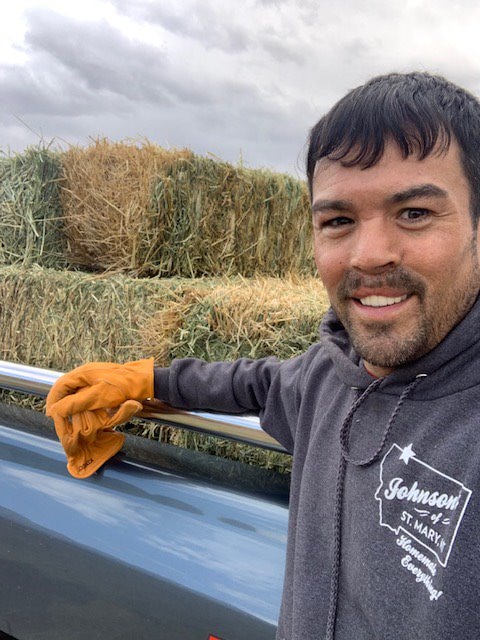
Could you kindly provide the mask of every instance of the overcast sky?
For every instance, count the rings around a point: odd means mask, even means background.
[[[348,90],[376,74],[392,71],[427,70],[443,74],[480,96],[480,2],[476,0],[198,0],[85,0],[78,2],[17,0],[0,4],[0,149],[18,151],[42,139],[55,145],[88,144],[90,138],[106,136],[111,139],[144,138],[166,147],[188,147],[199,154],[210,154],[235,163],[242,159],[246,166],[271,168],[303,176],[303,151],[308,130],[329,107]]]

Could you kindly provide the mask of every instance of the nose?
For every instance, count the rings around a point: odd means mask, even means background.
[[[374,274],[379,273],[393,269],[398,266],[401,260],[401,244],[398,235],[387,222],[381,219],[373,219],[359,223],[352,239],[353,244],[350,256],[350,266],[355,269],[362,272]]]

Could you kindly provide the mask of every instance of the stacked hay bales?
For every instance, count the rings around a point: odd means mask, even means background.
[[[290,273],[312,273],[312,262],[307,192],[303,184],[288,176],[261,170],[250,170],[195,155],[188,151],[168,151],[147,143],[142,146],[124,143],[113,144],[103,139],[86,149],[72,148],[62,155],[63,177],[62,200],[69,251],[68,261],[87,270],[121,271],[138,276],[182,277],[252,275],[256,274],[281,276]]]
[[[87,149],[73,148],[56,154],[41,148],[2,161],[0,196],[0,223],[2,230],[0,265],[0,329],[3,359],[63,371],[92,360],[123,362],[153,355],[158,365],[166,365],[175,357],[196,357],[212,360],[273,355],[283,359],[298,355],[317,339],[317,326],[329,303],[320,282],[313,277],[309,207],[305,186],[288,176],[246,169],[195,155],[188,150],[168,151],[151,144],[113,143],[100,139]],[[277,466],[278,454],[268,454],[193,434],[140,425],[141,433],[268,466]],[[282,458],[281,468],[289,467]]]
[[[21,264],[25,266],[34,264],[61,269],[66,266],[66,250],[60,199],[60,155],[41,146],[29,149],[23,154],[17,154],[0,160],[0,264]]]
[[[78,272],[60,271],[36,267],[28,269],[9,266],[0,268],[0,341],[2,345],[2,359],[58,370],[66,370],[90,360],[123,361],[154,356],[157,364],[165,365],[176,357],[196,357],[209,360],[274,355],[282,359],[300,354],[316,339],[318,323],[328,305],[324,290],[316,278],[283,281],[277,278],[233,279],[135,279],[120,274],[96,276]]]
[[[35,264],[59,269],[72,267],[94,272],[121,272],[136,276],[189,277],[252,276],[256,274],[278,276],[292,274],[311,275],[313,271],[308,197],[305,185],[289,176],[262,170],[252,170],[197,156],[187,150],[166,150],[153,144],[115,143],[98,139],[88,148],[72,147],[64,152],[53,152],[41,146],[0,161],[0,263],[30,265]]]

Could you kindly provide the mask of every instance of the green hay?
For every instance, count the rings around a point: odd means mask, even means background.
[[[41,146],[0,161],[0,264],[38,265],[60,269],[70,265],[93,271],[123,272],[135,276],[193,277],[250,276],[255,274],[285,276],[291,273],[306,275],[313,273],[309,203],[305,185],[289,176],[262,170],[252,170],[197,156],[186,150],[166,150],[145,141],[142,145],[126,142],[112,143],[107,140],[98,140],[86,149],[72,147],[65,152],[55,153]]]
[[[232,360],[242,357],[258,358],[275,354],[280,359],[288,359],[306,351],[318,338],[318,324],[329,306],[328,298],[319,280],[315,278],[291,279],[265,278],[258,277],[251,279],[237,278],[219,281],[209,290],[205,288],[200,292],[191,292],[189,298],[169,303],[145,324],[142,334],[145,346],[149,344],[157,349],[162,345],[162,349],[152,353],[160,359],[187,357],[199,357],[210,361],[221,360]]]
[[[5,404],[10,404],[39,412],[44,412],[45,408],[46,400],[42,397],[10,390],[0,389],[0,403]]]
[[[66,264],[65,255],[65,244],[59,192],[60,168],[59,155],[43,147],[29,148],[24,154],[18,154],[0,160],[0,264],[20,264],[26,266],[37,264],[47,267],[63,268]]]
[[[288,176],[267,171],[236,168],[230,164],[196,156],[173,161],[164,176],[159,176],[153,191],[153,207],[158,213],[158,227],[164,229],[161,245],[155,255],[159,272],[163,275],[176,275],[185,277],[242,275],[249,276],[256,274],[283,276],[290,273],[313,274],[313,264],[311,242],[311,225],[307,192],[303,183]]]
[[[64,371],[91,360],[123,362],[153,355],[158,365],[165,365],[175,357],[191,356],[212,360],[271,355],[284,359],[304,351],[316,340],[318,323],[329,305],[325,293],[318,279],[284,280],[273,278],[235,279],[134,279],[121,274],[97,276],[76,272],[59,271],[37,267],[28,269],[11,266],[0,268],[0,338],[2,346],[1,359]]]
[[[139,337],[144,322],[167,302],[182,295],[182,287],[186,284],[179,281],[144,280],[140,281],[119,275],[102,277],[76,272],[63,272],[39,268],[24,269],[16,267],[2,267],[0,271],[0,338],[2,346],[1,359],[59,370],[66,370],[91,360],[123,362],[149,356],[148,351],[141,347]]]

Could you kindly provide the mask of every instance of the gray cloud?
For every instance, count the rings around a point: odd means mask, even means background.
[[[400,7],[381,0],[365,0],[361,4],[346,0],[247,0],[235,4],[214,0],[180,0],[168,3],[155,0],[98,0],[109,20],[77,20],[46,9],[31,1],[34,7],[26,15],[25,41],[16,43],[16,63],[0,62],[0,134],[7,143],[19,146],[35,139],[28,127],[48,137],[86,144],[89,136],[103,135],[115,139],[142,135],[161,145],[188,146],[198,153],[211,153],[234,162],[242,155],[247,164],[294,171],[309,128],[339,97],[372,76],[394,70],[426,69],[443,74],[473,91],[479,91],[477,29],[480,7],[471,0],[453,4],[448,0],[438,0],[434,5],[419,1]],[[27,122],[24,127],[14,116]]]
[[[3,104],[2,113],[7,109],[9,113],[29,115],[33,114],[77,116],[82,114],[95,113],[99,114],[110,111],[112,107],[112,96],[106,92],[98,93],[93,96],[85,84],[65,68],[49,68],[49,61],[40,55],[30,67],[22,67],[4,66],[0,68],[0,89]],[[115,108],[121,112],[129,109],[124,101],[115,100]],[[45,69],[49,69],[46,74]]]
[[[43,65],[49,79],[62,84],[66,81],[70,85],[77,83],[93,96],[108,94],[125,98],[133,102],[149,102],[158,106],[172,106],[180,101],[197,105],[217,103],[221,99],[225,100],[240,99],[249,102],[260,98],[255,84],[239,79],[233,82],[228,75],[225,80],[207,72],[202,76],[188,71],[188,54],[182,58],[170,59],[162,48],[132,40],[105,22],[81,23],[52,12],[31,11],[28,15],[29,26],[25,38],[26,46],[37,63],[48,56],[49,64]]]
[[[123,13],[161,27],[172,33],[197,40],[206,48],[218,49],[230,53],[235,53],[246,50],[251,43],[251,35],[245,27],[225,20],[225,12],[218,4],[204,0],[200,1],[196,0],[181,4],[177,3],[137,2],[132,4],[129,0],[114,0],[113,5]]]
[[[288,0],[256,0],[256,5],[261,6],[265,6],[269,7],[272,6],[276,8],[278,8],[284,5],[288,4]]]
[[[89,90],[95,92],[107,92],[133,100],[138,99],[143,100],[168,101],[168,95],[160,90],[160,81],[164,79],[163,54],[161,50],[132,41],[104,22],[92,23],[80,23],[64,16],[51,12],[37,10],[27,13],[28,27],[25,39],[25,45],[35,58],[48,57],[50,64],[44,68],[50,70],[50,74],[64,78],[64,70]],[[150,83],[145,81],[145,70],[148,70]]]
[[[256,156],[261,164],[288,167],[293,155],[285,150],[299,134],[289,124],[283,91],[271,81],[268,86],[231,73],[207,67],[201,70],[189,68],[187,52],[183,57],[169,55],[161,45],[156,46],[136,41],[105,22],[79,22],[54,12],[35,10],[28,13],[24,50],[29,60],[22,66],[0,66],[0,90],[9,109],[0,111],[0,135],[8,140],[8,129],[23,140],[26,135],[19,135],[15,115],[24,120],[29,127],[47,137],[76,141],[88,142],[87,136],[127,137],[144,136],[163,145],[188,146],[200,153],[211,152],[235,162],[242,151],[246,161]],[[276,132],[279,125],[285,132],[281,139]]]
[[[262,41],[262,48],[271,55],[274,60],[281,64],[288,63],[293,63],[300,66],[305,65],[305,57],[302,49],[298,46],[298,42],[288,42],[281,37],[267,34]]]

